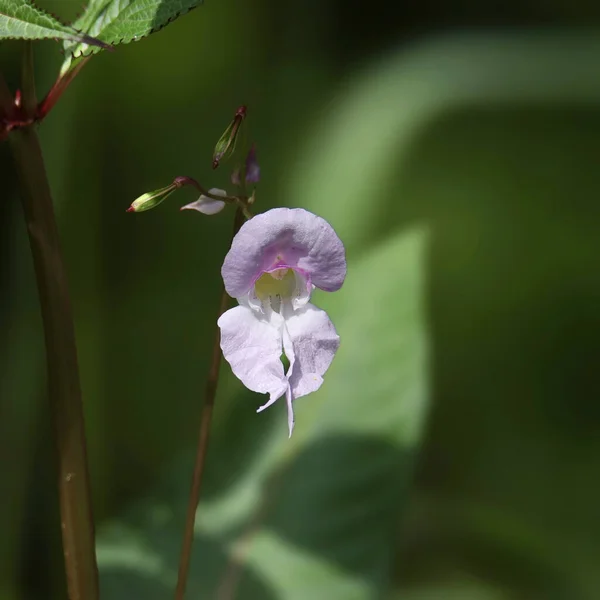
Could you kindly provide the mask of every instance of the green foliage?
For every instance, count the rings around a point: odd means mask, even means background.
[[[331,222],[348,247],[349,277],[340,293],[316,295],[314,302],[329,311],[343,342],[321,391],[297,402],[297,429],[287,441],[284,408],[278,404],[256,416],[261,398],[244,390],[223,364],[195,544],[189,598],[229,598],[212,592],[226,580],[243,600],[509,600],[596,600],[599,596],[600,418],[597,381],[599,277],[597,142],[600,138],[598,33],[481,35],[428,39],[368,63],[366,37],[326,20],[333,3],[314,2],[307,14],[262,0],[257,3],[212,3],[210,19],[198,13],[116,61],[98,61],[94,75],[81,78],[41,130],[59,211],[76,311],[97,513],[103,598],[161,600],[172,596],[219,287],[219,271],[233,215],[182,214],[168,204],[137,219],[123,213],[132,197],[185,172],[207,185],[229,187],[227,170],[210,170],[210,150],[236,105],[248,103],[252,136],[258,143],[264,177],[258,192],[257,211],[282,203],[314,210]],[[23,479],[31,470],[30,408],[45,384],[26,240],[8,248],[12,263],[3,349],[1,398],[24,413],[2,412],[5,484],[22,490],[1,523],[0,555],[10,557],[5,578],[38,572],[20,541],[60,527],[40,513],[53,515],[50,457],[37,461],[49,484]],[[58,541],[33,555],[61,567]],[[215,52],[227,27],[232,41],[223,52]],[[63,598],[44,589],[32,598]],[[306,32],[319,16],[322,27]],[[15,215],[16,237],[24,228]],[[353,70],[359,55],[364,73]],[[384,38],[386,23],[373,34]],[[421,421],[428,411],[426,437]]]
[[[321,390],[297,403],[297,427],[291,442],[286,442],[281,406],[251,422],[239,413],[258,400],[250,394],[235,394],[235,382],[226,385],[217,403],[246,422],[244,435],[229,421],[221,422],[213,438],[210,485],[199,511],[191,596],[284,600],[381,598],[393,588],[394,553],[409,563],[397,569],[404,579],[437,577],[440,582],[411,585],[407,597],[501,598],[523,592],[527,598],[557,590],[557,598],[581,598],[582,581],[592,576],[560,567],[561,544],[542,527],[525,527],[523,521],[537,516],[507,500],[499,511],[487,511],[468,503],[469,491],[459,488],[465,508],[458,512],[440,490],[441,500],[418,497],[407,512],[414,454],[419,449],[428,388],[425,305],[434,304],[438,345],[455,318],[460,332],[453,346],[437,348],[436,381],[449,404],[442,404],[441,434],[453,425],[456,435],[439,454],[452,453],[473,430],[474,442],[458,454],[454,470],[471,465],[469,481],[484,480],[482,495],[491,493],[501,473],[478,460],[487,446],[476,437],[485,420],[470,424],[473,413],[499,415],[491,431],[498,431],[507,406],[527,398],[488,390],[486,379],[469,395],[470,404],[454,416],[478,371],[469,369],[485,356],[495,365],[498,341],[515,326],[502,315],[505,284],[500,280],[489,298],[484,291],[476,306],[466,304],[469,286],[456,284],[474,256],[493,256],[507,234],[514,245],[527,228],[517,218],[499,227],[495,210],[527,204],[512,187],[487,189],[488,168],[496,163],[500,139],[503,157],[519,144],[528,168],[559,164],[548,138],[524,143],[519,119],[509,116],[496,127],[488,125],[495,116],[460,117],[465,102],[486,105],[492,100],[595,99],[600,91],[597,80],[582,77],[582,88],[566,88],[556,81],[552,43],[533,44],[525,54],[508,44],[463,38],[402,53],[362,77],[308,137],[298,165],[281,197],[329,218],[349,249],[349,276],[342,291],[314,299],[331,313],[343,343]],[[104,587],[117,599],[139,595],[158,600],[173,587],[182,520],[173,509],[186,503],[185,470],[177,468],[170,485],[103,531],[100,546]],[[448,562],[457,571],[475,572],[491,581],[480,586],[443,569]],[[566,60],[585,53],[586,42],[557,51]],[[471,338],[493,327],[486,319],[495,319],[494,335],[481,347]],[[524,457],[517,455],[504,474],[507,492],[510,474],[523,468]],[[537,68],[513,72],[512,56],[530,60]],[[424,295],[425,270],[444,293]],[[559,182],[542,187],[537,177],[538,206]],[[396,527],[408,518],[413,536],[401,537]],[[489,460],[508,452],[500,440]],[[538,475],[545,467],[534,460],[529,465]],[[495,140],[487,155],[482,138]],[[554,134],[572,147],[564,130]],[[510,428],[501,439],[516,443]],[[236,596],[222,591],[235,582]],[[540,245],[546,234],[530,232]],[[523,480],[529,498],[535,489]],[[530,285],[528,272],[517,281]],[[244,566],[231,567],[239,555]],[[465,206],[463,194],[474,201]],[[507,358],[516,350],[505,348]]]
[[[64,40],[69,43],[80,42],[85,38],[88,43],[94,43],[89,37],[83,35],[72,27],[63,24],[54,17],[38,8],[27,0],[0,0],[0,39],[25,39],[30,40],[51,39]]]
[[[91,0],[82,15],[73,23],[74,27],[112,46],[139,40],[160,29],[180,16],[201,4],[203,0]],[[70,65],[72,58],[100,50],[83,43],[65,43],[65,52],[67,56],[61,72],[66,71]]]

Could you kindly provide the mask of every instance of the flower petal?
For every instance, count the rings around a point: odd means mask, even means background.
[[[312,284],[326,291],[335,291],[342,286],[346,273],[345,249],[341,241],[329,223],[320,217],[303,209],[276,208],[255,216],[244,224],[234,239],[230,250],[225,258],[222,270],[222,274],[227,292],[233,297],[238,298],[247,293],[261,273],[271,270],[278,264],[297,269],[307,277]]]
[[[221,211],[225,206],[225,202],[212,199],[205,195],[201,195],[198,200],[182,207],[180,210],[188,210],[186,209],[196,210],[207,215],[213,215]],[[219,196],[226,196],[227,194],[225,190],[215,188],[211,188],[208,193]]]
[[[290,372],[288,377],[293,399],[297,398],[315,391],[320,387],[323,381],[323,376],[329,367],[339,346],[339,337],[326,312],[309,303],[297,311],[284,310],[285,328],[283,339],[286,355],[290,361]],[[288,348],[287,339],[288,335],[293,349],[293,364]]]
[[[288,424],[289,438],[291,438],[293,432],[294,426],[294,419],[293,404],[292,406],[293,400],[292,393],[289,385],[286,391],[286,401],[288,412]]]
[[[217,321],[221,331],[221,346],[224,357],[231,366],[234,373],[248,389],[257,392],[270,394],[270,400],[261,409],[271,404],[285,393],[288,387],[281,360],[282,349],[281,316],[273,312],[268,317],[245,306],[238,306],[225,312]]]
[[[288,413],[288,423],[289,437],[291,437],[294,427],[295,420],[293,408],[293,402],[294,398],[291,387],[289,384],[289,378],[293,372],[296,361],[296,358],[293,343],[286,326],[282,327],[283,348],[289,363],[289,367],[285,377],[288,379],[288,388],[286,392],[286,401]]]
[[[305,276],[298,272],[294,272],[295,280],[294,292],[293,292],[291,301],[293,309],[298,309],[306,305],[310,299],[313,290],[315,286],[307,281]]]

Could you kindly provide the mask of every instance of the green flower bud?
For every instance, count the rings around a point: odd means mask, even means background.
[[[213,152],[213,161],[212,166],[215,170],[219,165],[221,160],[228,158],[235,151],[235,146],[242,122],[246,116],[247,106],[240,106],[237,110],[233,119],[230,123],[227,128],[218,141]]]
[[[144,194],[135,200],[125,212],[141,212],[149,210],[159,205],[176,190],[189,184],[202,192],[203,190],[199,183],[194,179],[186,176],[177,176],[170,185]]]
[[[167,197],[173,193],[178,186],[174,184],[170,185],[151,192],[145,193],[135,200],[125,212],[141,212],[149,210],[161,204]]]

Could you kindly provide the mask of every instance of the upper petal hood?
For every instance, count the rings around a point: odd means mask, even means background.
[[[342,286],[346,273],[345,249],[341,241],[329,223],[320,217],[303,209],[276,208],[255,216],[244,224],[234,239],[230,250],[225,258],[222,270],[222,274],[227,293],[236,299],[247,293],[261,273],[271,269],[278,264],[298,269],[305,274],[313,285],[326,291],[335,291]]]

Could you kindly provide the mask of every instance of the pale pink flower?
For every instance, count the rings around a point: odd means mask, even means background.
[[[346,273],[345,251],[342,242],[327,221],[303,209],[276,208],[254,217],[244,224],[234,239],[222,266],[222,274],[227,293],[239,301],[239,306],[225,312],[217,321],[221,331],[221,348],[235,375],[252,391],[269,394],[269,400],[259,408],[258,413],[283,396],[287,398],[289,436],[294,426],[293,400],[318,390],[339,346],[339,337],[326,312],[311,304],[309,300],[314,287],[330,292],[338,290],[343,284]],[[284,352],[290,365],[285,373],[281,358]]]

